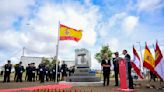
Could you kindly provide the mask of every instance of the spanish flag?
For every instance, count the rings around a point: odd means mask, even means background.
[[[155,65],[155,61],[152,55],[152,54],[149,49],[146,43],[144,53],[144,61],[143,66],[150,70],[151,71],[155,73],[154,69]]]
[[[143,79],[143,76],[140,68],[141,64],[140,58],[135,48],[134,47],[133,45],[133,51],[134,59],[131,63],[132,66],[137,75],[142,79]]]
[[[162,53],[159,47],[158,42],[156,42],[155,55],[155,71],[157,72],[157,76],[162,80],[164,80],[164,61]]]
[[[60,25],[60,40],[73,40],[77,42],[82,38],[82,31],[81,30],[77,30],[66,26],[61,24]]]

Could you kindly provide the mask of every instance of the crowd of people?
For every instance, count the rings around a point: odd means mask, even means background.
[[[14,66],[15,72],[14,81],[18,82],[22,82],[22,75],[25,71],[25,81],[32,82],[37,81],[39,80],[42,84],[45,80],[48,81],[55,81],[56,79],[56,73],[57,71],[57,81],[64,80],[67,76],[71,76],[74,72],[75,70],[75,66],[68,68],[64,61],[63,60],[63,64],[61,66],[58,62],[58,69],[56,70],[56,64],[51,67],[42,62],[36,69],[35,63],[29,63],[25,70],[23,66],[22,67],[22,62],[19,63]],[[114,53],[115,57],[111,59],[108,58],[108,53],[105,53],[102,60],[101,64],[103,73],[103,86],[109,85],[110,80],[111,62],[112,61],[113,61],[114,71],[115,82],[115,86],[119,86],[119,81],[118,77],[119,73],[119,62],[123,59],[125,59],[124,60],[126,64],[126,71],[127,80],[129,81],[128,84],[129,88],[131,89],[135,88],[133,86],[133,78],[131,74],[131,71],[132,67],[130,61],[131,61],[131,57],[128,53],[127,50],[123,50],[122,54],[124,55],[124,58],[123,58],[120,57],[118,52],[116,52]],[[4,81],[2,82],[10,82],[10,75],[12,67],[11,61],[9,59],[6,65],[5,63],[4,70]],[[155,82],[155,78],[156,78],[154,74],[150,73],[151,76],[150,81],[153,79]]]
[[[63,62],[63,63],[60,67],[60,64],[58,64],[58,69],[56,70],[56,64],[51,67],[48,65],[47,65],[44,63],[43,62],[39,64],[37,68],[36,69],[35,63],[30,63],[25,69],[23,65],[22,67],[22,62],[19,62],[21,63],[15,65],[14,68],[15,72],[14,70],[14,81],[17,82],[22,82],[23,78],[22,78],[23,73],[25,73],[25,76],[24,81],[30,82],[34,82],[39,80],[42,83],[46,81],[44,80],[49,81],[54,81],[55,83],[56,77],[56,73],[57,71],[57,81],[64,80],[67,76],[71,76],[74,72],[75,71],[75,67],[73,66],[68,68],[64,61]],[[12,68],[12,65],[10,60],[8,60],[4,67],[4,78],[3,82],[10,82],[10,76]]]

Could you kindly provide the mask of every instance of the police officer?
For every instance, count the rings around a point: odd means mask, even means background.
[[[60,61],[58,64],[58,68],[57,72],[58,70],[57,77],[57,81],[60,81],[60,76],[61,72]]]
[[[14,79],[15,83],[18,76],[18,71],[17,71],[19,64],[15,64],[14,68],[15,70],[15,71]]]
[[[129,87],[130,89],[134,89],[133,84],[133,79],[131,73],[131,69],[132,67],[130,62],[131,58],[129,54],[128,55],[127,50],[123,50],[122,54],[123,53],[124,56],[125,54],[124,60],[125,58],[126,65],[126,69],[129,82]]]
[[[38,69],[39,67],[39,72],[40,82],[43,83],[44,83],[45,73],[45,65],[46,64],[43,63],[39,64],[39,65]]]
[[[46,73],[45,76],[46,74],[46,80],[48,83],[49,79],[49,66],[47,64],[45,69]]]
[[[74,72],[74,68],[75,70],[74,66],[71,66],[69,69],[69,76],[72,76]]]
[[[32,70],[32,81],[35,82],[35,76],[36,70],[35,63],[32,63],[32,68],[31,66]]]
[[[26,72],[25,81],[30,81],[28,80],[29,78],[28,79],[29,75],[30,64],[28,64],[28,66],[26,68]]]
[[[109,85],[109,81],[110,71],[111,64],[109,59],[108,58],[108,54],[106,52],[104,55],[104,59],[102,60],[101,65],[103,69],[103,77],[104,81],[103,82],[103,86],[105,86],[106,85],[106,81],[107,79],[107,87]]]
[[[119,62],[121,59],[121,57],[119,57],[119,53],[117,52],[113,53],[115,54],[115,58],[113,58],[114,71],[115,79],[115,86],[118,86],[119,82],[118,84],[118,80],[119,68]]]
[[[66,76],[67,78],[67,73],[68,69],[66,63],[65,65],[65,61],[63,61],[63,64],[61,66],[62,80],[65,80]]]
[[[39,68],[36,68],[36,81],[41,79],[40,78],[40,76],[38,80],[39,72]]]
[[[52,69],[53,80],[55,83],[56,77],[56,65],[54,65]]]
[[[28,71],[28,81],[31,82],[32,82],[32,79],[33,75],[32,74],[33,70],[32,63],[28,64],[30,65]]]
[[[51,82],[53,79],[53,68],[52,66],[49,70],[49,76]]]
[[[22,62],[20,62],[17,69],[17,73],[18,73],[16,81],[17,83],[18,81],[22,82],[22,75],[24,71],[24,67],[22,66]]]
[[[5,64],[4,68],[5,70],[4,77],[4,81],[5,83],[7,79],[7,82],[10,82],[10,75],[12,67],[11,62],[10,60],[6,61],[9,63]]]

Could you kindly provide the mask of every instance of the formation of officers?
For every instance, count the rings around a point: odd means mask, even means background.
[[[25,71],[26,69],[26,73],[25,80],[30,82],[38,80],[40,80],[40,81],[42,84],[45,80],[46,78],[46,81],[55,81],[56,79],[56,64],[52,67],[51,68],[47,65],[44,63],[39,64],[38,68],[36,68],[35,63],[28,64],[28,65],[25,70],[23,66],[21,61],[20,63],[15,65],[15,72],[14,81],[19,82],[19,81],[22,82],[22,75]],[[114,71],[115,75],[115,86],[118,86],[119,84],[118,78],[119,70],[119,63],[121,59],[125,59],[124,60],[126,64],[127,78],[129,80],[128,84],[130,89],[133,89],[133,79],[131,75],[131,69],[132,67],[130,63],[131,58],[127,51],[128,50],[123,50],[122,54],[126,57],[123,58],[119,57],[119,53],[117,52],[113,54],[115,54],[115,58],[113,58]],[[101,65],[103,69],[103,80],[104,80],[103,84],[104,86],[107,85],[108,87],[109,83],[110,69],[111,65],[111,61],[108,57],[108,53],[105,53],[101,63]],[[75,69],[75,67],[71,67],[69,70],[68,68],[64,61],[63,60],[63,64],[60,66],[58,63],[57,81],[64,80],[69,74],[69,76],[74,73]],[[7,63],[4,67],[5,68],[4,75],[4,82],[10,82],[10,75],[12,67],[11,62],[9,59]],[[61,79],[60,77],[61,75]]]
[[[55,81],[56,79],[56,65],[54,65],[51,67],[50,67],[44,63],[39,64],[38,68],[36,68],[35,63],[30,63],[26,68],[26,69],[22,66],[22,62],[19,62],[21,63],[15,65],[14,67],[15,71],[14,80],[16,82],[22,82],[22,76],[25,71],[25,81],[32,82],[38,81],[39,80],[42,84],[45,80],[48,81]],[[60,67],[59,63],[58,66],[57,81],[64,80],[67,76],[71,76],[74,72],[75,71],[75,67],[73,66],[69,68],[67,66],[63,60],[63,63]],[[12,65],[10,60],[8,60],[4,67],[4,81],[2,82],[10,82],[10,76],[12,68]]]

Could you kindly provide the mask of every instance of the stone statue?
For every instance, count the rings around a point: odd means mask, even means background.
[[[75,66],[80,67],[88,67],[88,69],[91,65],[91,60],[90,56],[91,58],[89,51],[85,49],[76,49],[75,52]]]
[[[101,79],[95,76],[95,75],[90,73],[91,69],[90,70],[91,64],[91,57],[90,52],[86,49],[76,49],[75,52],[75,68],[76,66],[75,73],[74,72],[73,76],[67,77],[66,81],[75,82],[99,82],[100,80]]]

